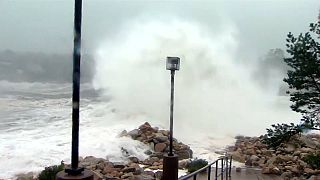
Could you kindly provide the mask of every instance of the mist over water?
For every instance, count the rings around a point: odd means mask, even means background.
[[[47,166],[60,164],[61,159],[70,164],[71,140],[71,84],[67,84],[16,82],[0,81],[0,140],[1,144],[0,149],[0,179],[17,179],[13,177],[18,173],[39,172]],[[132,155],[142,159],[147,157],[143,152],[149,148],[145,145],[137,141],[134,141],[127,137],[118,137],[119,133],[125,129],[129,130],[135,128],[137,124],[127,123],[122,120],[122,117],[112,112],[107,99],[100,100],[95,94],[90,84],[81,84],[80,130],[80,141],[79,154],[83,157],[91,155],[103,158],[107,158],[112,161],[125,161],[126,159],[121,152],[121,148],[125,148]],[[125,119],[141,123],[146,120],[140,117],[137,121],[134,117]]]
[[[134,129],[146,121],[161,128],[168,128],[169,122],[170,72],[165,69],[166,56],[179,56],[181,60],[181,69],[176,72],[175,81],[174,137],[183,142],[190,145],[194,152],[195,157],[213,160],[219,155],[214,153],[233,143],[235,135],[259,135],[265,133],[265,129],[273,123],[290,122],[298,121],[298,115],[292,112],[289,107],[290,103],[288,97],[278,95],[279,89],[282,83],[283,75],[277,72],[271,73],[266,84],[256,83],[262,78],[254,78],[257,71],[257,60],[244,60],[239,58],[238,54],[239,44],[238,39],[240,35],[232,22],[227,22],[213,32],[203,25],[198,23],[177,19],[165,20],[152,20],[145,18],[131,21],[124,25],[114,34],[107,36],[95,53],[95,75],[92,83],[81,84],[80,133],[80,156],[86,156],[91,155],[110,159],[112,161],[122,161],[126,159],[121,152],[121,148],[127,149],[130,154],[141,159],[146,158],[144,151],[150,147],[126,137],[121,138],[117,137],[121,131]],[[62,160],[70,163],[71,125],[71,84],[63,81],[37,82],[10,81],[10,80],[0,80],[0,179],[13,179],[14,175],[21,172],[40,171],[46,166],[57,164]]]
[[[284,1],[269,0],[264,2],[251,0],[211,1],[127,1],[109,0],[105,1],[92,0],[83,1],[81,75],[80,132],[79,155],[105,158],[115,162],[128,160],[120,149],[125,148],[130,154],[142,160],[148,156],[143,152],[152,148],[130,138],[117,136],[124,130],[130,131],[148,120],[153,126],[167,129],[169,125],[170,73],[165,68],[166,56],[179,56],[181,60],[181,70],[176,72],[174,120],[174,137],[190,146],[196,158],[204,158],[211,162],[219,156],[215,151],[223,151],[226,146],[234,143],[234,136],[239,134],[255,136],[266,133],[265,129],[274,123],[291,122],[299,122],[299,115],[291,111],[289,98],[285,95],[286,85],[282,80],[286,74],[286,64],[282,61],[286,35],[289,31],[295,34],[308,31],[308,24],[315,21],[318,14],[319,0],[310,0],[306,2],[298,0]],[[17,173],[39,172],[47,166],[60,164],[61,160],[70,163],[71,146],[72,96],[72,62],[74,1],[41,1],[37,0],[19,1],[0,1],[1,21],[0,40],[0,179],[15,179]]]
[[[175,82],[175,109],[174,132],[177,137],[190,141],[196,139],[210,137],[217,138],[241,134],[248,135],[258,135],[265,133],[265,129],[273,123],[294,122],[298,120],[298,115],[292,112],[289,107],[289,98],[285,96],[277,96],[283,77],[273,73],[267,88],[262,88],[254,81],[252,76],[256,65],[256,61],[243,61],[237,57],[238,45],[237,37],[241,35],[237,33],[237,28],[231,23],[226,23],[219,32],[211,32],[199,23],[175,19],[168,21],[140,19],[124,24],[118,34],[106,38],[96,53],[96,72],[94,80],[94,88],[104,90],[104,96],[111,97],[112,106],[119,112],[130,115],[135,114],[145,114],[150,117],[149,122],[163,125],[168,128],[169,118],[170,72],[165,69],[165,61],[167,56],[179,56],[181,60],[180,71],[176,71]]]

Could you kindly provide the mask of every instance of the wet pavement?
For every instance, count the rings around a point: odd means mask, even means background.
[[[228,179],[237,180],[279,180],[283,179],[279,176],[275,175],[266,175],[261,173],[261,170],[257,169],[245,168],[247,169],[243,169],[239,172],[236,172],[235,169],[232,169],[231,178]]]
[[[283,179],[279,176],[275,175],[266,175],[261,173],[261,170],[257,169],[249,168],[242,168],[240,172],[236,172],[235,168],[232,168],[231,173],[231,177],[226,178],[225,174],[224,177],[218,177],[218,180],[258,180],[281,180]],[[197,176],[197,180],[207,180],[208,178],[206,173],[202,173]],[[214,180],[215,179],[215,175],[213,171],[210,179]],[[190,180],[194,179],[192,178],[190,178]]]

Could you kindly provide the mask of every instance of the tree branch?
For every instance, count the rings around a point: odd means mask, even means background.
[[[311,78],[314,83],[316,88],[319,93],[320,91],[320,86],[319,88],[318,84],[313,75],[311,75]]]

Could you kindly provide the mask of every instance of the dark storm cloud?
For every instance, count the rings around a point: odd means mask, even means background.
[[[125,22],[140,16],[147,16],[150,18],[176,17],[185,20],[196,21],[206,26],[212,30],[219,29],[221,24],[225,21],[232,21],[238,29],[239,33],[240,48],[245,49],[250,49],[251,53],[256,54],[261,54],[272,48],[280,48],[284,47],[284,41],[286,33],[290,31],[297,32],[305,31],[308,27],[308,23],[314,21],[316,18],[320,4],[317,0],[299,1],[301,0],[272,0],[264,1],[256,0],[202,1],[151,1],[147,0],[131,1],[121,1],[83,0],[83,47],[85,52],[92,52],[103,39],[104,37],[109,36],[116,32],[121,25]],[[0,3],[0,10],[1,14],[0,19],[1,24],[0,33],[0,50],[6,50],[42,52],[60,53],[71,52],[72,48],[73,5],[73,1],[51,0],[2,0]]]

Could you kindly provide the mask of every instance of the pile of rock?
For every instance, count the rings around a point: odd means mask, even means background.
[[[137,128],[129,132],[123,131],[119,136],[128,136],[135,140],[142,142],[149,145],[152,151],[148,150],[145,153],[150,156],[144,160],[140,160],[136,157],[129,155],[128,151],[124,148],[121,149],[122,153],[128,155],[128,162],[112,162],[106,159],[102,158],[98,158],[91,156],[79,159],[79,166],[89,170],[93,171],[95,175],[95,180],[110,179],[108,180],[125,179],[144,180],[161,179],[162,175],[163,163],[163,155],[169,151],[169,131],[165,130],[160,130],[156,127],[153,127],[147,122]],[[176,139],[173,139],[173,150],[179,157],[179,168],[182,169],[186,167],[190,161],[189,160],[192,156],[193,153],[189,146],[177,141]],[[33,174],[24,174],[17,176],[21,180],[25,180],[24,177],[34,176]],[[67,168],[71,165],[66,165]]]
[[[237,136],[235,145],[228,148],[234,160],[245,163],[245,165],[249,166],[253,166],[262,168],[262,173],[267,174],[274,174],[281,175],[285,179],[290,179],[294,177],[298,177],[302,178],[307,177],[314,175],[320,174],[320,169],[314,169],[303,160],[308,154],[312,153],[316,153],[320,146],[320,135],[311,134],[313,135],[299,135],[292,137],[290,141],[286,143],[282,144],[276,149],[268,148],[267,145],[262,143],[262,137],[251,137]]]
[[[95,173],[96,179],[138,179],[136,180],[145,179],[161,179],[162,174],[163,162],[163,155],[169,151],[169,131],[165,130],[160,130],[156,127],[153,127],[147,122],[137,128],[128,132],[124,130],[119,136],[128,136],[135,140],[142,142],[149,145],[153,151],[149,151],[144,152],[150,157],[144,160],[140,160],[136,157],[132,156],[128,157],[129,163],[114,163],[102,158],[97,158],[90,156],[80,160],[80,166],[93,171]],[[173,141],[173,150],[179,157],[179,168],[184,168],[188,163],[187,159],[191,159],[193,153],[189,146],[177,141],[175,138]],[[126,153],[126,149],[122,148],[123,153]]]
[[[120,136],[130,136],[132,139],[137,140],[144,143],[149,145],[154,152],[153,151],[151,155],[150,153],[150,157],[156,157],[160,159],[162,159],[164,154],[165,153],[169,152],[169,131],[165,130],[160,130],[156,127],[153,127],[147,122],[143,124],[137,129],[132,130],[128,132],[127,131],[123,131]],[[179,160],[192,158],[193,153],[189,146],[177,141],[176,139],[173,139],[173,149],[174,153],[178,155],[179,159]]]
[[[144,170],[137,162],[133,162],[131,161],[128,163],[119,163],[111,162],[105,159],[101,158],[97,158],[92,156],[88,156],[83,159],[80,159],[80,161],[79,166],[90,170],[94,172],[96,180],[108,179],[112,180],[121,179],[135,179],[139,180],[150,179],[160,179],[162,175],[161,171],[156,172]],[[135,161],[134,158],[133,161]]]

